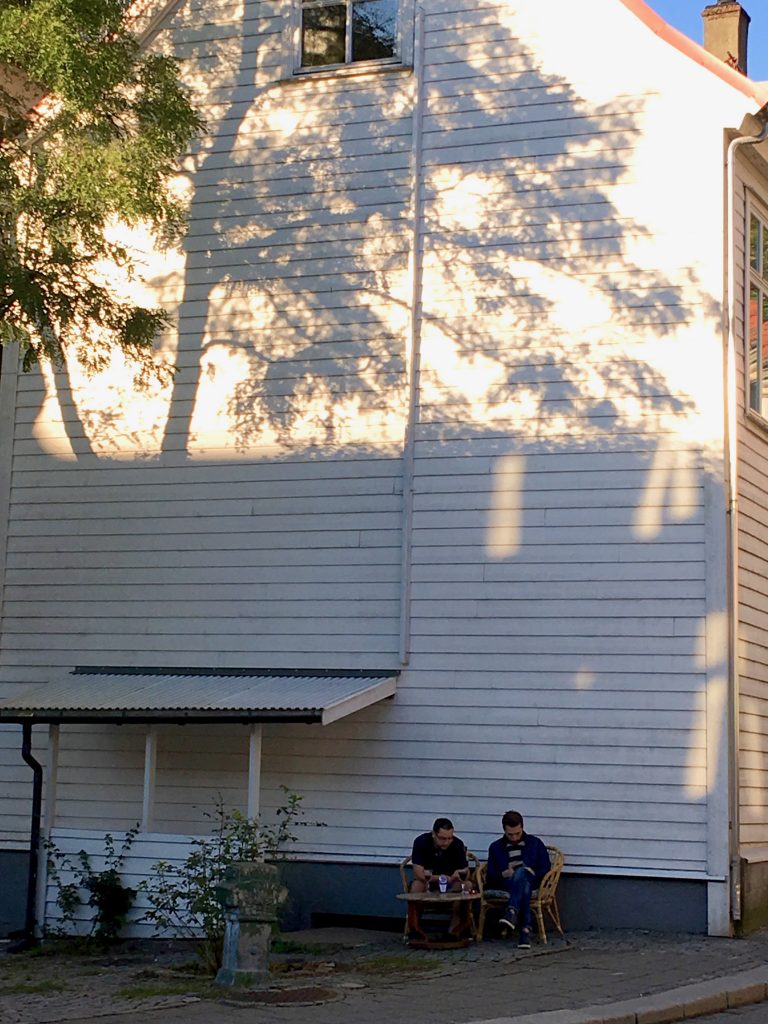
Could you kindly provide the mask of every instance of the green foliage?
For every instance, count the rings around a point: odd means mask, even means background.
[[[84,902],[95,910],[90,933],[99,941],[106,942],[116,939],[125,922],[138,892],[123,883],[120,874],[124,859],[133,844],[140,827],[136,825],[127,832],[119,852],[112,836],[109,832],[104,836],[104,867],[98,871],[94,870],[88,853],[81,849],[78,853],[74,862],[56,846],[52,840],[45,840],[45,848],[48,855],[48,866],[49,878],[57,885],[57,905],[61,911],[62,931],[73,922],[77,910]],[[74,878],[70,881],[63,881],[62,872],[70,873]],[[83,893],[87,894],[87,900],[83,899]]]
[[[211,837],[193,839],[191,852],[179,866],[161,860],[153,866],[153,878],[139,886],[147,895],[150,908],[143,918],[156,926],[157,931],[172,931],[177,935],[195,940],[198,954],[208,970],[214,972],[220,967],[225,923],[225,910],[217,896],[217,890],[231,865],[245,861],[262,861],[274,859],[287,844],[296,841],[294,826],[310,824],[303,819],[302,798],[284,788],[285,802],[276,812],[276,823],[272,825],[262,822],[258,817],[248,818],[237,810],[228,810],[219,802],[211,816],[213,827]]]
[[[87,369],[97,369],[106,359],[111,345],[117,343],[146,370],[154,365],[151,347],[157,332],[169,320],[164,310],[143,308],[121,300],[98,274],[98,263],[108,261],[134,272],[129,253],[105,231],[116,222],[149,224],[162,244],[178,239],[184,227],[184,207],[168,187],[177,159],[203,125],[180,84],[176,62],[167,57],[143,52],[126,19],[129,0],[0,0],[0,323],[0,343],[19,341],[27,369],[43,356],[60,366],[66,352],[73,352]]]

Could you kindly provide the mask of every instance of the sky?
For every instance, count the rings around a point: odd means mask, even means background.
[[[743,7],[752,18],[749,28],[748,69],[750,78],[759,81],[768,81],[768,2],[764,0],[742,0]],[[702,26],[701,11],[712,0],[647,0],[650,6],[668,22],[697,42],[702,43]]]

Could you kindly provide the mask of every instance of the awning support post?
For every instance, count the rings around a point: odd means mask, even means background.
[[[149,725],[145,737],[145,748],[141,832],[151,832],[153,827],[155,792],[156,761],[157,745],[157,728]]]
[[[45,800],[41,834],[46,839],[50,839],[55,825],[60,734],[60,726],[51,723],[48,732],[48,742],[46,764],[46,773]],[[37,930],[41,934],[45,924],[48,871],[47,866],[47,851],[41,842],[38,857],[37,889],[36,900],[37,908],[36,912]]]
[[[248,780],[247,797],[247,817],[250,819],[258,817],[260,813],[260,792],[262,745],[262,724],[255,723],[250,726],[249,741]]]

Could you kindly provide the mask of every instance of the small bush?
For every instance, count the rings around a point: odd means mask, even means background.
[[[225,910],[216,894],[230,866],[243,861],[257,862],[276,858],[287,843],[296,842],[295,826],[311,824],[303,819],[302,798],[284,788],[285,803],[277,809],[275,825],[266,824],[257,817],[249,819],[238,810],[227,810],[220,801],[211,815],[214,825],[211,837],[193,839],[191,852],[179,866],[163,860],[153,865],[154,878],[141,884],[140,889],[146,893],[150,908],[142,919],[155,925],[157,933],[168,931],[195,941],[198,954],[207,970],[214,974],[221,965],[225,920]]]
[[[44,844],[48,857],[49,878],[57,885],[57,900],[62,922],[57,931],[63,934],[73,922],[79,906],[86,904],[95,910],[90,934],[100,942],[110,942],[117,938],[133,905],[137,892],[123,883],[120,873],[125,859],[139,831],[138,824],[127,832],[119,851],[111,834],[107,833],[104,838],[104,867],[98,871],[93,868],[89,854],[81,848],[74,861],[60,850],[51,839],[44,840]],[[75,878],[65,883],[61,872],[70,872]]]

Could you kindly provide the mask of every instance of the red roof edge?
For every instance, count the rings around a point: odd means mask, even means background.
[[[681,32],[669,24],[643,0],[619,0],[623,5],[640,19],[652,32],[696,62],[711,71],[727,83],[758,103],[761,107],[768,103],[768,86],[755,82],[729,66]]]

